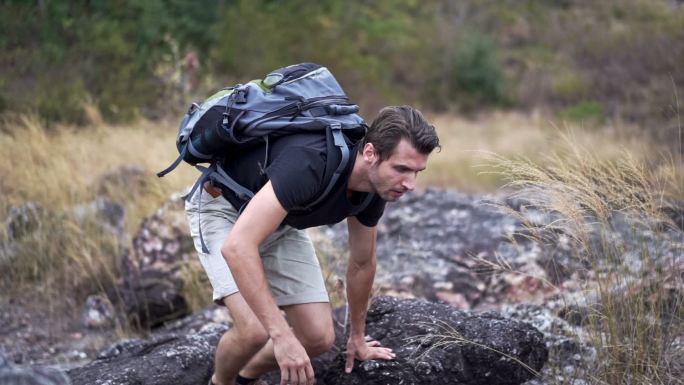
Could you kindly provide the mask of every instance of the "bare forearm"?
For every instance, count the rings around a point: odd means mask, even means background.
[[[373,283],[376,267],[375,259],[373,258],[363,264],[358,264],[350,263],[347,273],[347,294],[350,312],[351,330],[352,336],[362,337],[365,332],[365,325],[369,298]]]
[[[285,334],[290,332],[289,326],[281,314],[276,303],[271,294],[265,275],[259,254],[256,250],[248,250],[237,248],[233,250],[229,247],[222,250],[225,259],[229,266],[241,294],[251,309],[257,317],[271,337],[275,339]]]

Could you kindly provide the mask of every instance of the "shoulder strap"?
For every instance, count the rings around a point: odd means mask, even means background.
[[[203,188],[204,182],[211,179],[216,181],[231,189],[240,199],[249,200],[256,194],[240,184],[231,177],[214,161],[209,167],[205,167],[197,165],[196,168],[202,173],[189,192],[184,198],[188,200],[191,198],[198,188]],[[208,247],[204,241],[201,225],[202,199],[200,194],[198,201],[198,232],[203,253],[209,253]]]
[[[333,145],[341,150],[341,159],[330,180],[324,191],[312,202],[307,205],[304,209],[309,210],[317,205],[329,195],[348,163],[350,158],[349,149],[346,143],[342,130],[341,123],[335,122],[328,126],[327,132],[331,134],[333,141]],[[328,155],[328,159],[331,159],[331,155]]]

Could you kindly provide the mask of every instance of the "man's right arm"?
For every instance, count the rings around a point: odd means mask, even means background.
[[[314,384],[314,374],[309,358],[304,348],[294,335],[278,308],[270,292],[259,253],[259,245],[276,230],[287,214],[275,195],[272,185],[269,181],[251,200],[236,222],[221,250],[230,268],[242,296],[260,321],[273,341],[275,356],[281,371],[281,385],[289,383],[296,384]]]

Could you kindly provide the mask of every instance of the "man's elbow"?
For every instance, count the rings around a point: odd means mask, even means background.
[[[349,271],[352,272],[358,272],[362,271],[375,273],[377,265],[376,257],[374,256],[370,258],[350,258]]]
[[[229,237],[223,244],[221,248],[221,253],[227,264],[231,267],[238,261],[240,260],[240,255],[243,255],[245,252],[245,247],[244,242],[238,242],[235,237]]]

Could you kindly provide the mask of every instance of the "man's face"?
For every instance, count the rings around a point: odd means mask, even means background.
[[[369,171],[369,179],[375,191],[383,200],[392,202],[398,200],[406,191],[412,191],[415,187],[417,174],[426,168],[428,155],[419,153],[406,139],[402,139],[397,145],[389,158],[382,162],[373,149],[374,158]]]

